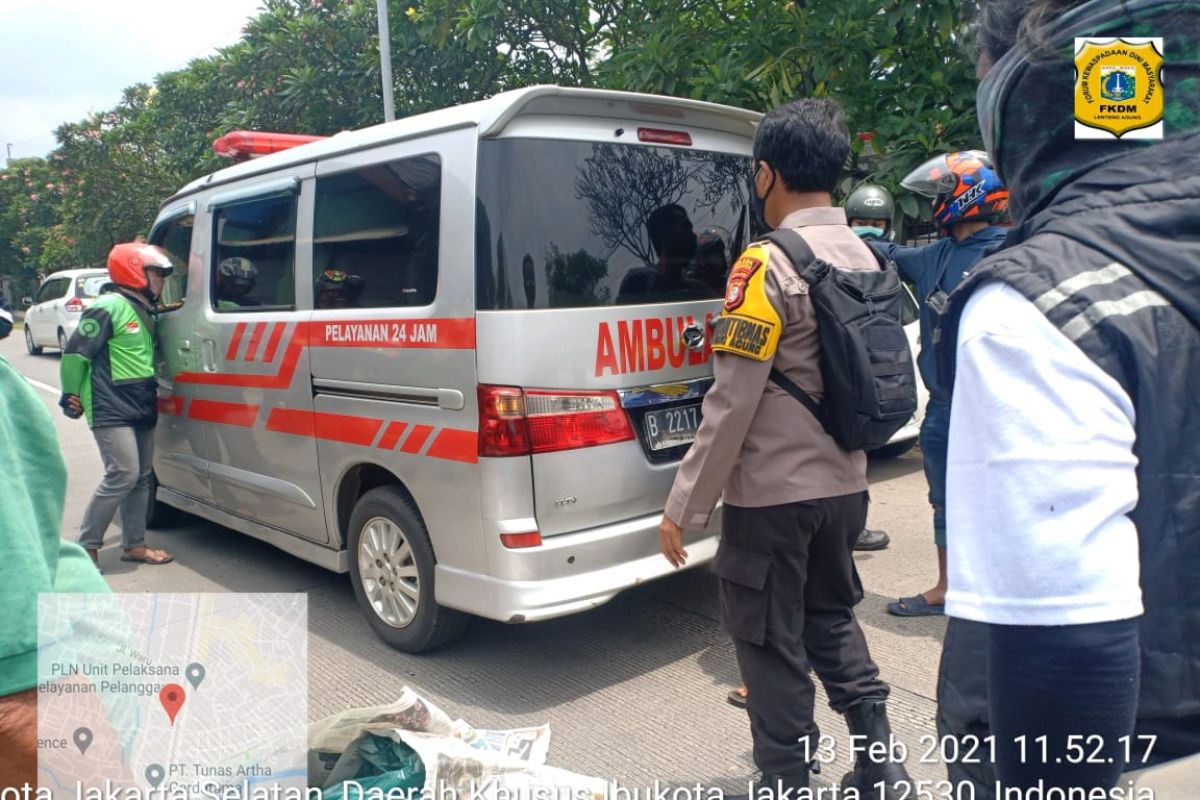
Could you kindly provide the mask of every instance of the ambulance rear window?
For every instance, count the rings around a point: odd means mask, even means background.
[[[508,139],[480,142],[476,236],[477,307],[481,309],[548,309],[709,300],[723,296],[730,264],[747,242],[750,157],[669,147],[565,141]]]

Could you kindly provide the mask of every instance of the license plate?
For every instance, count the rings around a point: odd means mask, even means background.
[[[644,431],[651,450],[659,450],[691,443],[694,439],[700,424],[701,416],[699,403],[660,410],[648,411],[643,418]]]

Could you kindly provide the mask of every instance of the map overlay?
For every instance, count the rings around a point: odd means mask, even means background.
[[[44,594],[39,597],[38,722],[39,789],[56,799],[85,800],[91,790],[121,793],[123,797],[166,798],[199,797],[253,797],[283,789],[303,790],[306,784],[307,664],[307,598],[301,594]]]

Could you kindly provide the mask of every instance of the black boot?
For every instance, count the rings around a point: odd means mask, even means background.
[[[890,538],[885,531],[868,529],[864,528],[859,535],[853,548],[856,551],[876,551],[886,549],[890,543]]]
[[[910,779],[904,765],[893,760],[891,730],[884,701],[868,700],[854,705],[844,713],[851,736],[859,737],[851,741],[857,755],[853,770],[845,775],[841,784],[844,792],[850,786],[855,786],[863,797],[879,798],[883,800],[898,800],[912,796]],[[882,794],[877,787],[879,783],[885,784]],[[883,743],[874,747],[870,749],[875,743]]]

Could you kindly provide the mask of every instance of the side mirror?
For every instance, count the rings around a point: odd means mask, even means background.
[[[22,299],[22,304],[24,308],[30,308],[33,304],[33,297],[27,296]]]

